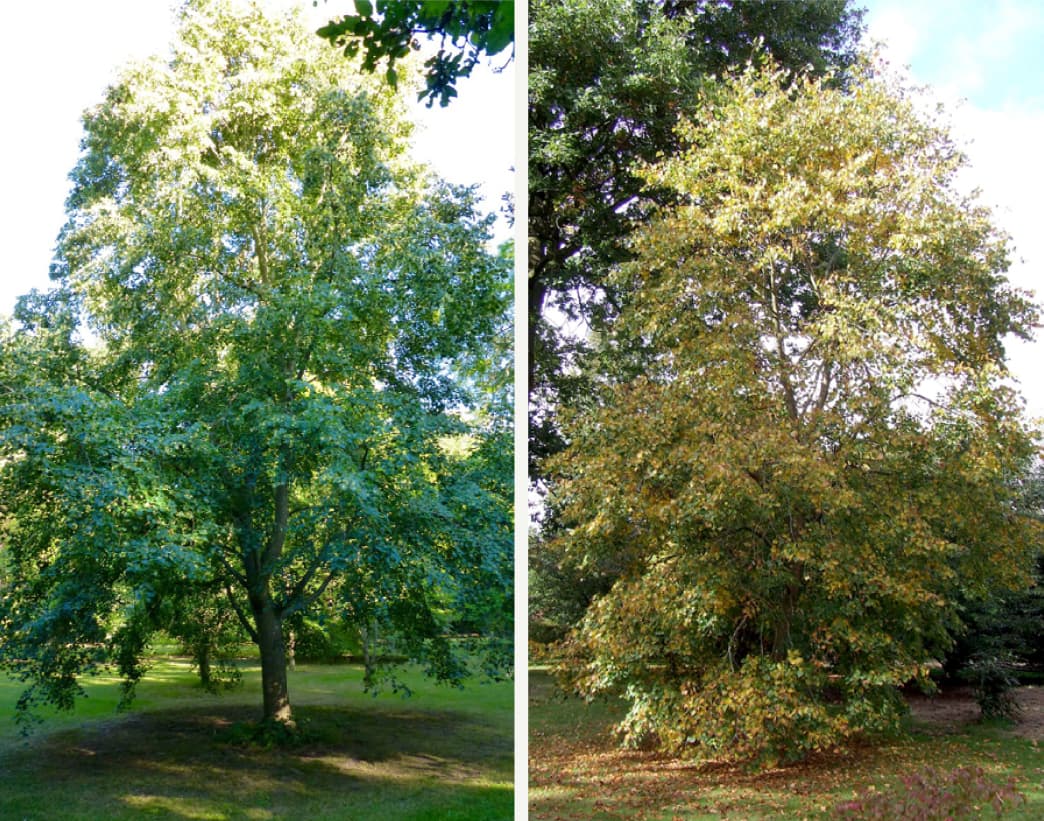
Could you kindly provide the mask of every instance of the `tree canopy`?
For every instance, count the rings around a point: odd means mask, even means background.
[[[468,76],[483,55],[491,57],[501,53],[514,44],[514,0],[375,0],[355,0],[356,14],[342,16],[318,30],[318,34],[334,45],[342,48],[346,57],[354,57],[362,50],[361,66],[364,71],[373,72],[381,61],[386,61],[385,78],[394,88],[397,84],[396,61],[419,49],[418,35],[440,39],[438,52],[425,61],[427,87],[418,94],[420,100],[427,98],[429,107],[437,97],[442,107],[457,95],[456,83],[459,78]]]
[[[203,599],[232,610],[261,653],[265,719],[291,723],[283,623],[321,604],[360,624],[373,619],[402,628],[412,655],[425,658],[436,676],[456,680],[465,668],[445,636],[450,620],[468,615],[484,629],[510,635],[510,466],[498,453],[510,439],[509,390],[500,375],[509,361],[510,248],[488,251],[493,216],[479,213],[473,190],[444,184],[407,156],[408,123],[392,88],[354,70],[292,17],[275,19],[216,0],[191,0],[181,11],[172,55],[128,67],[84,118],[85,134],[52,272],[54,290],[24,297],[0,342],[0,482],[6,568],[0,599],[0,662],[28,682],[21,708],[43,701],[71,706],[79,676],[115,662],[130,688],[142,672],[142,654],[163,604]]]
[[[607,275],[612,267],[628,258],[629,233],[646,219],[652,206],[668,200],[670,192],[647,185],[638,172],[640,165],[678,150],[675,126],[682,115],[700,119],[701,87],[743,65],[753,54],[764,53],[786,68],[818,74],[852,64],[862,18],[847,0],[804,2],[701,0],[687,3],[658,0],[533,0],[529,17],[529,361],[531,474],[543,477],[541,461],[564,445],[557,409],[571,406],[588,392],[585,334],[598,333],[618,309],[621,296],[612,291]]]
[[[771,761],[828,748],[845,739],[894,726],[901,707],[898,685],[927,678],[927,665],[947,651],[962,600],[1024,583],[1040,535],[1017,509],[1017,478],[1023,476],[1036,447],[1019,399],[1005,383],[1003,340],[1009,333],[1027,337],[1038,317],[1032,302],[1005,281],[1009,247],[984,208],[954,185],[964,159],[941,123],[923,113],[905,90],[868,64],[853,71],[844,90],[825,80],[755,66],[703,94],[699,118],[683,119],[677,133],[683,149],[644,170],[645,180],[675,194],[632,238],[633,260],[617,267],[610,287],[628,295],[610,332],[600,339],[602,375],[591,398],[567,423],[570,447],[553,461],[553,500],[564,531],[547,549],[582,570],[613,564],[615,572],[572,634],[565,674],[582,693],[622,692],[632,705],[623,727],[628,739]]]

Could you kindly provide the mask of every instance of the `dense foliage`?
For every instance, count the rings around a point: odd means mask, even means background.
[[[921,113],[906,91],[868,65],[854,70],[844,91],[811,77],[786,77],[780,68],[751,69],[704,95],[700,119],[683,121],[678,133],[684,149],[645,171],[649,185],[672,190],[676,197],[632,236],[633,261],[618,268],[611,287],[629,295],[602,346],[602,376],[592,397],[567,423],[571,445],[555,462],[553,504],[565,530],[547,549],[575,567],[617,568],[573,634],[565,672],[582,693],[622,692],[632,705],[622,728],[630,739],[769,761],[823,749],[859,734],[893,728],[902,707],[897,685],[928,676],[927,664],[945,653],[963,601],[1024,584],[1039,541],[1030,519],[1017,513],[1015,479],[1023,475],[1035,450],[1016,395],[1005,384],[1003,338],[1028,335],[1038,315],[1030,300],[1006,282],[1007,246],[984,208],[953,185],[964,160],[940,123]]]
[[[529,17],[529,227],[528,255],[530,435],[531,474],[543,479],[542,459],[564,446],[557,410],[583,401],[592,364],[585,361],[585,334],[598,331],[617,312],[621,298],[606,277],[611,267],[629,257],[628,236],[646,218],[652,205],[669,201],[671,193],[640,178],[639,165],[679,149],[674,128],[680,117],[701,118],[699,89],[745,63],[754,54],[765,53],[787,68],[817,72],[851,65],[862,14],[846,0],[816,0],[812,2],[701,0],[692,3],[662,0],[532,0]]]
[[[1036,681],[1044,670],[1044,546],[1039,540],[1037,554],[1032,566],[1032,584],[1020,589],[998,591],[986,598],[958,597],[962,617],[953,632],[955,641],[943,660],[943,672],[949,680],[971,684],[984,717],[1017,717],[1019,710],[1014,690],[1021,680]],[[1044,463],[1039,462],[1015,482],[1015,509],[1044,533]]]
[[[405,154],[409,128],[395,94],[381,80],[358,74],[292,17],[275,20],[213,0],[186,3],[171,56],[129,67],[84,118],[85,133],[53,270],[54,291],[24,297],[0,342],[0,476],[6,564],[0,600],[0,662],[28,682],[23,709],[41,700],[71,706],[81,674],[115,662],[130,685],[142,674],[141,653],[155,628],[203,640],[183,617],[171,626],[170,609],[199,611],[221,626],[232,616],[261,651],[265,718],[289,723],[284,624],[317,608],[358,624],[393,624],[405,635],[410,655],[427,658],[435,675],[456,680],[465,668],[445,636],[453,620],[468,615],[481,630],[510,636],[510,461],[500,455],[511,437],[507,349],[511,251],[488,252],[492,217],[478,213],[472,190],[444,185]]]
[[[354,57],[362,50],[361,65],[364,71],[373,72],[382,61],[386,62],[385,78],[394,88],[397,84],[396,61],[421,48],[417,36],[440,37],[439,51],[425,61],[427,87],[418,95],[421,100],[427,98],[429,107],[437,97],[442,107],[457,95],[456,83],[459,78],[468,76],[483,55],[491,57],[514,45],[514,21],[515,5],[513,0],[421,0],[355,0],[355,14],[341,16],[320,29],[317,34],[344,50],[345,56]]]

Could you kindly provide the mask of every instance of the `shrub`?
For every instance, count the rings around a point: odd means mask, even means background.
[[[1002,718],[1015,720],[1019,717],[1020,709],[1014,691],[1019,682],[1014,674],[1014,663],[1009,655],[977,654],[970,659],[960,672],[961,677],[972,685],[975,697],[984,719]]]

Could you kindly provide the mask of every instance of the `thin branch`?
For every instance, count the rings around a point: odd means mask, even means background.
[[[258,262],[260,276],[263,283],[270,284],[267,253],[259,230],[256,225],[251,225],[251,233],[254,240],[255,248],[255,255]]]
[[[230,603],[238,619],[251,639],[255,644],[259,643],[259,638],[257,632],[251,624],[235,599],[230,586],[226,584],[224,588]]]
[[[775,327],[775,339],[779,364],[779,374],[788,414],[792,420],[796,421],[799,417],[799,413],[793,387],[790,380],[791,363],[787,355],[785,347],[785,338],[780,311],[777,285],[774,264],[769,267],[769,292],[773,322]]]
[[[905,398],[909,398],[918,399],[932,406],[940,409],[948,411],[952,409],[948,406],[931,399],[921,394],[914,392],[907,392],[892,397],[889,401],[890,404]]]
[[[324,564],[326,556],[326,546],[313,557],[313,558],[302,576],[294,586],[286,598],[285,612],[293,612],[296,608],[291,603],[302,598],[305,590],[320,568]]]
[[[317,589],[313,593],[306,597],[299,599],[296,604],[288,604],[282,611],[282,616],[284,617],[300,610],[305,610],[312,606],[326,590],[329,585],[339,574],[336,570],[331,570]]]
[[[219,554],[218,558],[227,573],[229,574],[239,583],[245,588],[249,585],[245,576],[237,571],[232,565],[224,556]]]

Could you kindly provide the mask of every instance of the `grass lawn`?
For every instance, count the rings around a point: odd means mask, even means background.
[[[830,818],[834,807],[871,787],[882,792],[897,786],[901,775],[910,775],[929,767],[949,771],[961,767],[981,767],[989,780],[1002,783],[1012,776],[1028,802],[1002,816],[1006,819],[1044,819],[1044,752],[1039,734],[1041,714],[1026,715],[1031,737],[1016,736],[1008,725],[985,725],[956,718],[953,711],[942,719],[914,708],[910,738],[854,749],[842,755],[823,756],[799,765],[759,773],[721,764],[700,764],[655,753],[619,750],[609,726],[623,714],[623,704],[605,701],[588,704],[558,694],[546,672],[530,671],[529,805],[531,819],[641,819],[645,821],[691,821],[725,817],[737,819],[768,818],[781,819]],[[1036,687],[1032,710],[1040,712],[1044,699]],[[988,806],[973,818],[996,817]]]
[[[160,659],[140,686],[132,710],[117,715],[117,679],[100,677],[88,683],[88,698],[79,700],[75,713],[48,717],[29,739],[22,738],[10,717],[21,685],[0,676],[0,819],[137,819],[150,817],[180,819],[411,819],[415,821],[494,821],[513,817],[513,684],[473,682],[460,690],[434,684],[412,669],[401,676],[414,692],[409,699],[389,692],[376,697],[362,693],[362,669],[354,665],[300,665],[290,675],[290,693],[305,740],[296,746],[270,749],[242,740],[241,726],[260,717],[259,667],[245,665],[242,688],[216,696],[201,691],[186,660]]]

